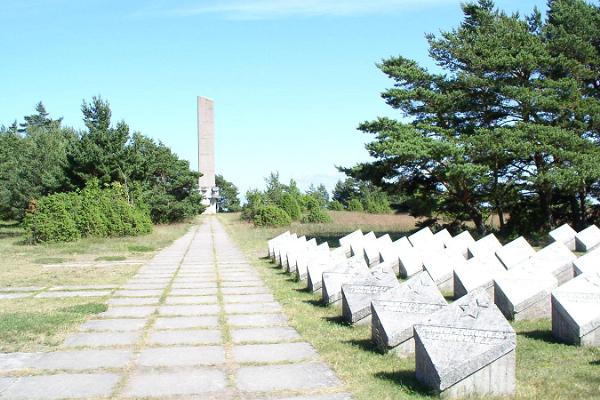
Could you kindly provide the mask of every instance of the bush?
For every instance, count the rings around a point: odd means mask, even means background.
[[[324,209],[320,208],[316,208],[308,211],[303,217],[302,220],[303,223],[328,223],[332,221],[331,217]]]
[[[302,212],[300,205],[295,197],[288,193],[283,193],[280,200],[278,204],[280,208],[288,214],[291,219],[295,221],[300,219]]]
[[[101,237],[134,235],[149,233],[152,229],[152,224],[148,210],[143,204],[134,205],[128,202],[125,189],[120,184],[115,184],[108,188],[100,189],[96,180],[91,182],[82,191],[66,193],[53,194],[42,198],[29,209],[25,221],[25,225],[29,232],[30,241],[36,243],[73,241],[83,237]]]
[[[262,226],[277,227],[290,225],[292,221],[290,216],[282,209],[274,205],[268,205],[264,206],[260,206],[256,211],[254,216],[253,221],[256,226]]]
[[[366,212],[374,214],[386,214],[392,212],[389,201],[387,197],[384,193],[380,192],[375,194],[367,196],[363,201],[363,207]]]
[[[344,207],[342,203],[336,200],[334,200],[329,203],[329,209],[333,211],[343,211],[344,209]]]
[[[348,203],[347,211],[355,211],[360,212],[364,211],[364,209],[363,205],[359,199],[355,198],[352,198]]]

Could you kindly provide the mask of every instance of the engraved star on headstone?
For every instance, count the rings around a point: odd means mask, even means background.
[[[583,277],[588,282],[593,286],[600,288],[600,275],[596,274],[592,275]]]
[[[489,302],[485,300],[481,299],[475,299],[477,300],[472,300],[467,304],[459,306],[464,313],[460,317],[466,316],[470,317],[474,319],[477,319],[482,308],[489,308]]]

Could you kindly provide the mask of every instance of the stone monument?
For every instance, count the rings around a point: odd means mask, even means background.
[[[214,104],[213,100],[199,96],[197,100],[198,138],[198,159],[199,171],[202,175],[199,179],[199,189],[203,197],[202,204],[206,206],[205,214],[215,214],[217,211],[217,201],[219,197],[219,191],[215,181],[214,135]]]

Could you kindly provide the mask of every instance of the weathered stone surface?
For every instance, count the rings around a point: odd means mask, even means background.
[[[558,242],[564,244],[569,250],[574,251],[576,250],[576,242],[575,237],[577,233],[569,224],[564,224],[559,227],[549,232],[549,236],[554,242]]]
[[[535,251],[527,241],[521,236],[505,245],[496,251],[495,254],[508,271],[535,255]]]
[[[351,255],[351,242],[357,238],[359,238],[363,237],[363,232],[359,229],[339,239],[339,246],[343,251],[345,255],[348,259]]]
[[[419,381],[429,388],[453,397],[458,392],[464,395],[511,395],[515,389],[515,366],[514,351],[516,347],[516,335],[513,329],[483,290],[478,290],[467,295],[441,310],[429,316],[427,320],[414,326],[415,341],[416,376]],[[473,376],[479,371],[499,361],[503,359],[497,366],[481,376]],[[471,386],[464,384],[466,379],[470,379]],[[460,390],[451,390],[459,384]]]
[[[600,246],[600,229],[596,225],[592,225],[587,228],[576,234],[575,238],[576,242],[576,250],[582,252],[587,252],[592,250]]]
[[[184,316],[207,315],[217,315],[220,310],[218,305],[214,304],[203,304],[199,305],[166,305],[159,308],[159,315],[176,316]]]
[[[48,291],[75,291],[96,290],[106,290],[113,289],[117,287],[116,285],[97,285],[91,284],[93,285],[74,285],[56,286],[49,288]]]
[[[407,249],[412,247],[412,246],[406,237],[403,237],[384,247],[380,252],[382,263],[385,263],[391,267],[398,276],[400,273],[400,267],[399,256]]]
[[[441,291],[453,293],[454,288],[454,270],[458,267],[466,264],[466,259],[459,253],[453,250],[445,249],[440,251],[435,251],[425,252],[423,255],[423,266],[425,270],[440,289]]]
[[[273,313],[281,311],[281,307],[279,303],[273,302],[269,302],[267,303],[250,303],[246,304],[242,303],[233,303],[224,305],[225,312],[229,314],[242,314],[265,313]]]
[[[225,390],[227,386],[227,378],[225,373],[219,369],[203,367],[204,368],[192,368],[180,369],[173,371],[150,371],[140,370],[132,373],[124,389],[123,394],[126,397],[156,397],[200,395],[211,393],[218,393]]]
[[[234,343],[269,343],[296,340],[301,338],[295,329],[287,327],[269,327],[267,328],[255,328],[233,329],[231,331],[231,336]]]
[[[63,344],[66,347],[102,347],[134,345],[140,339],[140,332],[136,331],[129,331],[127,332],[90,332],[74,333],[67,337]]]
[[[270,291],[267,287],[263,286],[246,286],[242,287],[222,287],[220,292],[224,295],[233,294],[263,294],[270,293]]]
[[[114,295],[118,297],[152,297],[161,296],[164,290],[160,289],[156,289],[158,290],[119,290],[115,291]]]
[[[275,256],[273,261],[278,265],[282,266],[282,253],[285,254],[285,247],[297,240],[298,238],[297,234],[294,233],[289,235],[289,236],[284,238],[276,244],[275,250]]]
[[[147,348],[142,350],[139,355],[137,362],[138,366],[151,367],[185,367],[201,365],[217,365],[225,363],[225,352],[222,346],[178,346],[174,347],[169,347]]]
[[[112,298],[107,301],[107,304],[114,306],[127,306],[148,305],[158,305],[160,298],[158,297],[142,297],[138,298],[134,297],[125,297],[123,298]]]
[[[203,329],[185,330],[161,330],[150,332],[147,341],[153,345],[191,345],[214,344],[220,344],[222,340],[221,330],[212,329]]]
[[[237,371],[235,379],[237,388],[242,391],[255,392],[261,392],[281,390],[305,390],[339,386],[341,383],[330,368],[321,363],[301,363],[299,364],[291,364],[260,366],[254,366],[242,367]]]
[[[591,273],[585,273],[559,287],[552,292],[552,332],[555,337],[567,343],[579,345],[600,347],[600,271]]]
[[[526,261],[518,266],[535,270],[539,270],[551,273],[551,274],[557,278],[559,286],[575,277],[574,276],[574,269],[573,262],[577,259],[576,255],[572,252],[561,242],[554,242],[539,251]]]
[[[268,244],[268,255],[273,259],[275,256],[275,249],[277,242],[281,241],[284,238],[290,236],[290,232],[286,231],[271,239],[267,242]]]
[[[325,258],[320,258],[315,261],[308,264],[307,271],[307,287],[312,293],[322,289],[322,276],[324,272],[329,271],[347,264],[348,260],[353,258],[346,258],[342,253],[341,249],[338,251],[334,250],[329,253],[329,257]]]
[[[172,286],[173,289],[194,289],[209,288],[213,288],[217,287],[217,282],[191,280],[186,279],[185,281],[175,281]],[[213,279],[216,281],[216,277]]]
[[[147,321],[146,319],[137,318],[135,319],[101,319],[89,320],[84,323],[80,326],[80,330],[85,331],[137,331],[143,329]]]
[[[0,288],[0,292],[31,292],[40,291],[46,289],[45,287],[35,286],[13,286],[15,287],[7,286],[9,287],[4,287]]]
[[[50,400],[61,399],[103,397],[109,397],[119,380],[119,375],[111,373],[95,373],[85,374],[82,373],[78,374],[66,374],[27,376],[14,379],[14,383],[7,386],[1,394],[2,398],[7,399],[22,399],[26,400],[37,399],[46,399]]]
[[[550,273],[529,268],[516,268],[511,270],[505,275],[495,279],[495,303],[507,319],[521,320],[526,319],[549,318],[551,314],[551,309],[550,294],[553,289],[558,286],[558,280]]]
[[[333,269],[323,273],[322,282],[322,299],[327,304],[331,304],[341,300],[341,288],[344,283],[349,283],[353,281],[367,277],[370,273],[369,269],[362,256],[353,256],[344,264]]]
[[[309,240],[304,243],[301,242],[287,253],[287,266],[286,271],[291,273],[295,273],[297,269],[297,265],[298,259],[301,255],[309,253],[317,248],[317,243],[315,238]]]
[[[287,318],[282,314],[236,314],[232,315],[227,315],[227,323],[232,326],[237,327],[257,327],[276,326],[287,325]]]
[[[0,293],[0,299],[15,299],[31,297],[32,296],[31,293]]]
[[[223,302],[227,304],[230,303],[262,303],[275,302],[274,298],[272,294],[252,294],[248,295],[223,295]]]
[[[157,317],[154,324],[154,329],[162,330],[163,329],[182,329],[203,328],[218,327],[218,316],[214,315],[209,316],[178,317]]]
[[[406,248],[406,249],[398,254],[399,260],[399,276],[405,278],[409,278],[423,270],[423,258],[424,250],[414,247]]]
[[[86,291],[61,291],[43,292],[38,294],[33,297],[37,298],[59,298],[82,297],[100,297],[109,296],[112,292],[109,290],[90,290]]]
[[[351,400],[352,396],[348,393],[327,393],[329,394],[315,395],[297,396],[281,398],[278,396],[276,400]],[[274,400],[271,396],[268,398],[263,398],[260,400]]]
[[[573,261],[575,275],[579,275],[583,273],[590,272],[595,272],[600,271],[600,247],[585,254]]]
[[[391,245],[392,241],[389,235],[385,234],[373,241],[365,243],[364,248],[364,254],[365,260],[370,268],[378,264],[382,261],[381,255],[381,251],[387,246]]]
[[[89,370],[103,368],[124,368],[133,357],[133,350],[109,349],[102,350],[87,350],[57,351],[43,354],[35,363],[30,365],[29,368],[34,368],[40,370]]]
[[[443,243],[444,247],[448,247],[448,243],[452,242],[453,237],[451,235],[447,230],[448,229],[442,229],[434,234],[434,240],[435,238],[436,242],[440,242]]]
[[[455,268],[454,273],[454,297],[459,298],[477,289],[484,289],[493,300],[494,296],[494,279],[507,274],[507,271],[498,258],[494,257],[477,257],[469,259],[466,263]]]
[[[164,283],[129,283],[122,286],[121,289],[128,290],[154,290],[158,289],[163,290],[167,287],[167,282]]]
[[[469,258],[494,256],[495,252],[501,248],[502,248],[502,245],[495,236],[494,234],[490,234],[473,243],[468,246],[468,254]]]
[[[330,251],[329,246],[327,242],[323,242],[311,251],[299,254],[296,263],[296,273],[297,279],[302,281],[307,279],[308,269],[309,263],[314,262],[318,259],[322,257],[327,257]]]
[[[433,232],[427,227],[426,227],[408,236],[408,239],[412,245],[414,247],[427,250],[440,250],[444,248],[443,242],[435,238]]]
[[[5,373],[17,371],[29,368],[37,362],[37,360],[45,354],[43,353],[34,353],[16,352],[14,353],[0,353],[0,371]],[[0,394],[3,391],[2,384],[0,381]]]
[[[232,351],[234,360],[239,363],[271,363],[287,361],[290,362],[305,360],[313,358],[317,356],[315,349],[308,343],[302,342],[298,343],[258,344],[246,345],[238,345],[234,346]]]
[[[165,299],[165,305],[175,305],[196,304],[217,304],[217,296],[210,295],[208,296],[170,296]]]
[[[445,243],[447,249],[452,250],[461,254],[466,258],[470,257],[469,256],[468,247],[476,242],[468,231],[464,231],[459,234],[453,237],[451,241]]]
[[[196,296],[217,295],[217,288],[197,288],[195,289],[172,289],[169,293],[170,296]]]
[[[362,321],[370,322],[371,308],[371,301],[386,295],[385,293],[394,288],[398,288],[400,285],[393,270],[387,266],[374,271],[366,277],[358,279],[347,284],[342,284],[342,316],[345,322],[352,324],[359,323]]]
[[[150,316],[155,312],[157,307],[151,306],[110,306],[106,312],[99,314],[100,317],[105,318],[145,318]]]
[[[389,291],[378,299],[372,301],[372,316],[371,335],[374,342],[381,351],[392,351],[401,356],[406,356],[414,353],[413,325],[425,319],[431,314],[448,305],[446,301],[426,271],[414,276],[396,288]]]
[[[364,256],[364,248],[366,244],[376,241],[376,236],[373,232],[369,232],[362,237],[358,237],[353,239],[350,244],[352,258],[357,256],[362,257]]]

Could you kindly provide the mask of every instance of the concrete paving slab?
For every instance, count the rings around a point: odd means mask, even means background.
[[[219,323],[218,316],[214,315],[210,316],[177,317],[159,317],[155,319],[154,329],[158,330],[171,329],[181,329],[204,328],[218,327]]]
[[[159,314],[163,315],[174,316],[183,316],[206,315],[215,315],[219,314],[220,310],[218,305],[207,304],[205,305],[173,305],[161,306],[159,309]]]
[[[65,340],[63,344],[64,347],[99,347],[122,346],[132,346],[138,341],[141,335],[139,331],[132,331],[128,332],[85,332],[70,334]]]
[[[262,392],[281,390],[302,390],[317,389],[331,387],[335,387],[342,384],[331,369],[322,363],[302,363],[300,364],[291,364],[243,367],[238,370],[235,377],[236,385],[241,391]]]
[[[292,362],[310,359],[316,357],[317,353],[313,347],[309,344],[304,342],[298,343],[259,344],[245,345],[241,345],[233,346],[232,352],[234,360],[239,363],[259,363]]]
[[[254,328],[234,329],[230,331],[231,336],[233,343],[271,343],[288,341],[300,339],[301,337],[295,329],[288,327],[269,327],[265,328],[262,327],[258,328]]]
[[[100,317],[105,318],[146,318],[153,314],[157,309],[157,307],[151,306],[110,306],[107,311],[99,314]]]
[[[179,346],[175,347],[146,348],[140,352],[137,363],[138,365],[148,367],[175,367],[205,365],[217,365],[225,363],[225,352],[222,346]]]
[[[144,319],[122,319],[101,319],[89,320],[84,323],[80,326],[80,331],[137,331],[143,329],[148,320]]]
[[[261,327],[274,326],[287,325],[288,320],[286,316],[282,314],[233,314],[231,315],[227,315],[227,323],[232,326],[237,327]]]
[[[221,370],[213,368],[194,368],[174,371],[135,371],[130,377],[123,391],[123,396],[128,397],[147,397],[152,398],[172,396],[184,396],[210,394],[214,395],[218,392],[225,391],[227,384],[227,378],[225,373]]]
[[[150,332],[147,342],[152,345],[168,345],[207,344],[220,344],[222,341],[222,335],[220,330],[206,329],[198,329],[194,330],[159,330]]]
[[[194,304],[216,304],[218,300],[217,296],[211,296],[170,296],[165,299],[165,305],[173,305]]]
[[[224,307],[226,313],[231,314],[240,314],[263,313],[270,313],[281,312],[282,309],[279,303],[273,302],[267,303],[231,304],[225,304]]]
[[[0,394],[3,399],[22,399],[31,400],[35,399],[44,400],[101,397],[109,397],[119,380],[119,375],[112,373],[91,373],[89,374],[65,374],[30,376],[20,377]]]

